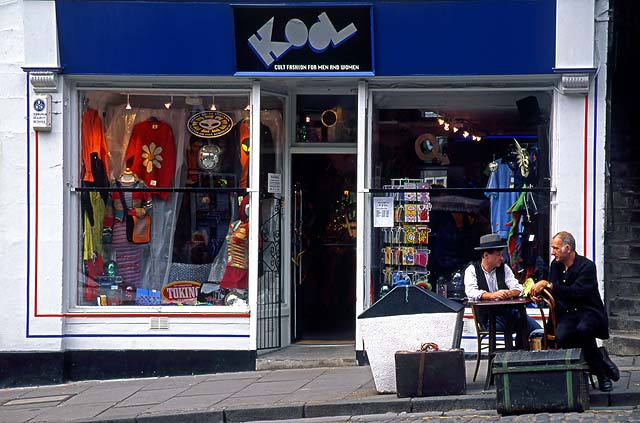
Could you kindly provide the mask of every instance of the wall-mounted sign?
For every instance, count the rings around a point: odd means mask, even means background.
[[[218,111],[202,111],[191,116],[187,123],[187,127],[189,132],[194,135],[203,138],[214,138],[222,136],[228,133],[233,128],[233,119],[228,115]]]
[[[248,7],[236,6],[234,10],[236,56],[236,75],[294,74],[351,75],[373,75],[372,20],[371,6],[339,7]]]
[[[51,123],[51,101],[52,103],[51,95],[40,95],[34,96],[31,102],[31,125],[35,131],[51,131],[52,128]]]

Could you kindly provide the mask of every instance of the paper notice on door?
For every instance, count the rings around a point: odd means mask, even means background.
[[[282,190],[281,174],[277,173],[268,173],[267,185],[267,189],[268,193],[277,194],[281,194]]]
[[[393,212],[393,197],[373,197],[373,207],[374,227],[394,227]]]

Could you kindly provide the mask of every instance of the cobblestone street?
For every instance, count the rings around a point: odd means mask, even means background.
[[[525,414],[514,416],[500,416],[494,411],[462,410],[447,412],[411,413],[391,413],[376,415],[347,417],[349,416],[278,421],[281,423],[337,423],[348,422],[371,423],[412,423],[427,422],[450,423],[480,423],[499,422],[528,423],[532,422],[539,423],[576,423],[583,422],[587,423],[632,422],[640,422],[640,408],[636,407],[628,408],[604,409],[589,410],[585,412]]]

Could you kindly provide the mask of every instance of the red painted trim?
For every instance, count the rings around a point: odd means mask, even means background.
[[[38,196],[39,190],[38,183],[39,181],[38,176],[39,154],[39,132],[35,130],[35,210],[34,214],[35,224],[34,238],[35,236],[34,261],[34,316],[38,317],[39,313],[38,312],[38,244],[39,246],[38,221],[39,218],[38,213]]]
[[[221,313],[63,313],[59,314],[41,314],[35,317],[72,317],[76,318],[95,317],[171,317],[250,317],[250,313],[227,313],[229,314]]]
[[[588,176],[587,178],[588,140],[588,129],[589,107],[588,103],[590,98],[586,94],[584,105],[584,141],[583,164],[583,234],[583,254],[586,255],[587,250],[587,203],[588,201],[587,194]]]
[[[38,172],[39,164],[39,132],[35,130],[35,210],[34,223],[35,227],[34,234],[35,239],[34,268],[34,317],[50,318],[71,317],[79,317],[83,318],[94,317],[173,317],[250,317],[250,313],[221,313],[217,312],[209,313],[204,313],[200,312],[196,313],[129,313],[38,313],[38,254],[39,238],[38,234],[39,222],[38,210],[39,176]]]

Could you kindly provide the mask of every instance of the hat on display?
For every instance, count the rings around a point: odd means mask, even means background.
[[[498,249],[506,247],[506,242],[502,240],[498,234],[487,234],[480,237],[480,243],[478,247],[475,247],[475,250],[479,251],[491,249]]]

